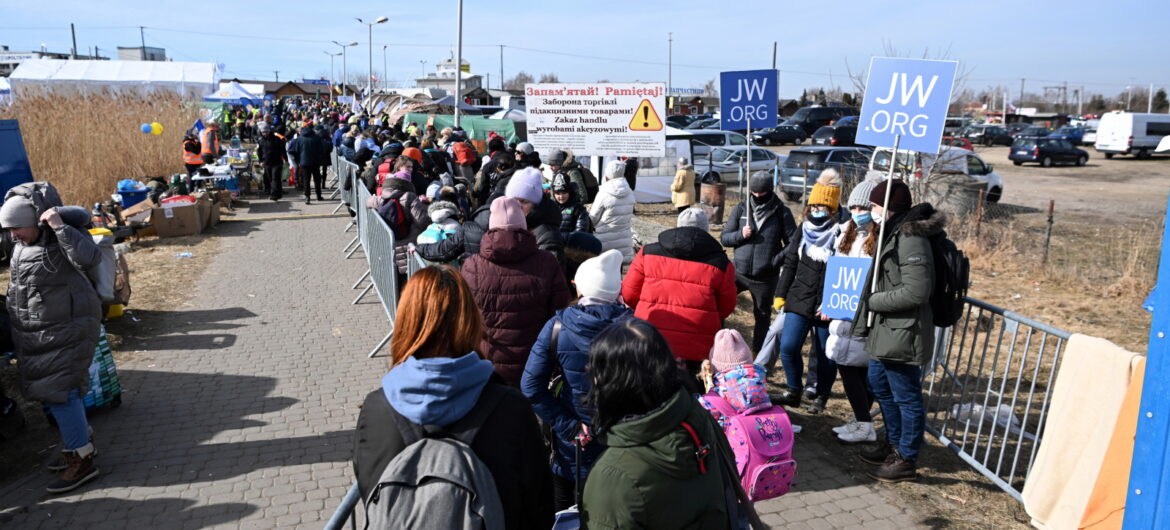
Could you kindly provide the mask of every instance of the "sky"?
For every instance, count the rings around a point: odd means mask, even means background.
[[[890,54],[959,60],[966,88],[976,91],[998,86],[1016,98],[1023,78],[1028,94],[1068,82],[1070,93],[1082,85],[1087,94],[1117,95],[1129,85],[1170,89],[1164,0],[1122,0],[1108,3],[1068,0],[1058,3],[987,0],[978,2],[835,2],[831,8],[822,3],[743,0],[736,2],[642,2],[603,0],[587,2],[508,1],[465,1],[463,16],[463,54],[474,74],[489,75],[491,88],[499,85],[501,43],[505,79],[522,70],[535,76],[554,72],[562,82],[670,81],[677,88],[701,88],[721,71],[771,67],[773,42],[777,42],[781,98],[793,98],[809,87],[853,89],[848,73],[864,70],[870,57]],[[238,2],[173,0],[45,3],[0,0],[0,43],[13,51],[46,50],[66,52],[71,48],[69,23],[76,24],[79,53],[98,45],[103,55],[114,55],[116,46],[139,46],[142,25],[147,46],[163,47],[173,60],[223,63],[226,77],[267,80],[330,76],[330,53],[343,49],[330,41],[361,43],[346,50],[346,69],[365,73],[369,60],[368,28],[355,20],[388,16],[389,22],[373,26],[373,67],[376,76],[393,86],[412,86],[415,77],[452,53],[456,42],[457,0],[398,2],[351,0],[335,4],[299,0]],[[336,58],[335,70],[341,76],[342,57]],[[383,76],[383,45],[387,73]]]

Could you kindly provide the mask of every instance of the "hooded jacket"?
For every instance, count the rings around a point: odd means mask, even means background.
[[[562,239],[567,239],[572,232],[590,232],[592,227],[590,218],[588,212],[582,204],[580,198],[580,194],[576,191],[575,186],[569,185],[569,192],[570,196],[568,202],[564,204],[555,203],[561,214],[560,227],[560,234]]]
[[[681,227],[661,232],[657,243],[645,246],[634,259],[622,284],[622,297],[634,310],[635,316],[651,323],[662,333],[677,358],[697,362],[706,359],[722,322],[735,310],[737,291],[735,282],[736,268],[728,259],[722,247],[704,230],[693,227]]]
[[[465,260],[461,270],[482,312],[486,329],[479,351],[493,363],[496,372],[509,386],[518,386],[531,349],[544,325],[555,312],[569,303],[569,292],[559,263],[553,254],[538,249],[535,236],[527,230],[512,228],[495,228],[484,234],[479,253]]]
[[[545,323],[526,363],[520,387],[539,417],[550,426],[555,435],[552,468],[554,473],[563,478],[573,481],[577,448],[572,443],[580,423],[592,424],[592,410],[583,404],[592,384],[587,371],[589,347],[596,336],[610,324],[631,317],[633,311],[621,304],[574,305],[556,312],[556,316]],[[584,481],[592,464],[605,448],[596,439],[585,447],[578,476]],[[558,366],[564,375],[563,386],[556,397],[549,389],[549,381]],[[558,336],[555,352],[550,351],[552,331],[555,321],[560,321],[562,328]]]
[[[314,129],[310,127],[303,127],[296,142],[295,150],[298,160],[298,167],[310,167],[327,165],[328,153],[332,150],[326,141],[319,137]]]
[[[431,223],[416,239],[419,244],[436,242],[441,241],[455,234],[459,227],[459,208],[454,203],[439,200],[432,203],[426,210]]]
[[[274,133],[269,132],[262,135],[258,142],[258,155],[261,162],[268,166],[279,166],[283,165],[286,159],[286,148],[285,141]]]
[[[928,202],[913,207],[909,212],[888,221],[887,237],[876,265],[871,270],[856,313],[852,333],[856,336],[867,337],[866,348],[872,359],[882,362],[904,363],[921,366],[929,361],[934,340],[934,325],[931,307],[929,302],[934,282],[934,263],[929,237],[941,232],[947,220],[944,213],[936,211]],[[877,287],[871,291],[872,274],[877,274]],[[871,310],[874,314],[873,325],[869,326],[867,315]]]
[[[625,263],[629,263],[634,257],[633,242],[632,219],[636,200],[632,189],[624,178],[613,178],[601,184],[597,196],[591,206],[589,214],[595,230],[594,234],[602,243],[603,250],[616,249],[623,253]]]
[[[671,185],[671,198],[673,206],[677,208],[686,207],[696,203],[695,190],[695,185],[696,175],[692,166],[688,165],[677,170]]]
[[[706,411],[683,389],[661,406],[645,416],[615,425],[601,437],[608,448],[596,462],[587,479],[582,500],[581,515],[585,527],[592,529],[725,529],[728,525],[728,509],[724,493],[725,483],[721,469],[720,453],[730,454],[726,438]],[[682,421],[692,426],[702,443],[711,447],[704,462],[706,473],[700,472],[695,443],[683,426]],[[722,451],[716,448],[716,444],[724,446]]]
[[[762,225],[754,227],[752,235],[745,239],[742,234],[742,227],[750,225],[746,212],[747,201],[743,201],[733,208],[721,233],[721,242],[725,246],[734,248],[734,259],[737,271],[741,274],[753,278],[770,278],[779,271],[785,251],[796,236],[798,229],[791,211],[782,202],[777,205],[777,212],[768,217]],[[772,197],[772,201],[780,201],[779,197]]]
[[[392,415],[395,411],[417,424],[449,425],[466,415],[486,392],[499,392],[502,398],[484,423],[470,447],[491,472],[504,509],[506,529],[546,529],[551,527],[553,510],[550,475],[538,426],[527,400],[518,392],[499,383],[493,375],[490,365],[473,352],[457,358],[438,357],[426,359],[411,358],[391,370],[382,379],[382,387],[368,394],[360,411],[354,436],[353,467],[363,499],[367,498],[387,464],[406,447]]]
[[[54,230],[42,225],[39,239],[28,245],[16,240],[12,251],[7,306],[23,389],[27,398],[52,404],[65,403],[70,390],[77,389],[83,397],[87,392],[90,380],[89,369],[100,332],[101,305],[94,287],[83,271],[96,266],[101,260],[101,252],[89,234],[66,224]],[[38,218],[44,211],[37,211]]]
[[[427,205],[419,199],[412,184],[408,180],[392,177],[385,179],[380,195],[371,196],[368,200],[367,206],[375,210],[385,202],[392,199],[397,199],[410,220],[410,231],[407,237],[396,241],[394,246],[395,262],[400,273],[405,275],[407,268],[407,248],[410,243],[414,243],[419,235],[428,227],[430,220],[427,213]]]
[[[481,240],[489,228],[490,212],[490,202],[474,211],[470,221],[463,223],[457,233],[441,242],[417,246],[418,253],[428,261],[441,262],[450,262],[457,259],[465,261],[471,256],[479,253]],[[528,227],[535,237],[539,249],[551,252],[561,261],[563,248],[563,240],[560,235],[559,226],[561,219],[557,204],[546,195],[541,202],[525,217]]]

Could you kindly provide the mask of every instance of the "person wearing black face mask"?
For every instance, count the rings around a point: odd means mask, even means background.
[[[746,199],[733,208],[721,234],[722,246],[734,248],[734,262],[738,292],[749,291],[753,301],[754,326],[752,340],[753,352],[759,352],[764,343],[772,315],[772,301],[784,252],[795,235],[796,226],[792,213],[774,192],[774,184],[770,173],[761,171],[753,174],[749,182],[750,193]]]
[[[786,376],[788,389],[777,401],[789,406],[800,406],[804,371],[801,348],[810,328],[814,330],[815,342],[810,349],[810,355],[815,355],[816,391],[808,412],[817,413],[823,411],[830,395],[836,372],[835,364],[825,356],[829,319],[820,313],[825,272],[828,259],[834,252],[838,228],[835,220],[840,204],[840,179],[836,171],[827,168],[820,175],[810,194],[799,233],[793,243],[794,249],[786,254],[775,293],[774,308],[785,308],[786,314],[780,343],[780,355]]]

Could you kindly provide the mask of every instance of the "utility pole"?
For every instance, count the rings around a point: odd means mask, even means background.
[[[388,87],[388,72],[386,58],[386,52],[388,45],[383,45],[383,62],[384,62],[382,86],[384,89]]]
[[[778,42],[774,41],[773,45],[772,62],[772,69],[774,70],[776,69],[777,59],[777,48]]]
[[[463,0],[458,0],[457,15],[456,64],[455,86],[454,127],[460,127],[460,119],[461,115],[460,108],[460,104],[462,101],[462,26]]]
[[[1152,113],[1152,103],[1154,96],[1154,86],[1152,82],[1149,86],[1149,92],[1147,104],[1147,113]]]
[[[279,82],[279,72],[278,70],[274,70],[274,78],[276,82]]]
[[[1126,105],[1125,109],[1127,112],[1130,110],[1132,94],[1132,85],[1126,87]]]
[[[668,104],[668,113],[672,106],[671,104],[671,98],[670,94],[672,89],[672,32],[668,32],[668,80],[666,88]]]
[[[499,76],[500,89],[503,90],[504,89],[503,85],[505,80],[504,77],[504,65],[503,67],[504,55],[503,53],[504,49],[504,45],[500,44],[499,47],[500,54],[499,69]]]
[[[1067,92],[1068,84],[1066,80],[1063,84],[1061,89],[1062,93],[1062,111],[1067,114],[1068,112],[1068,103]]]
[[[144,26],[140,26],[141,51],[140,59],[145,61],[146,59],[145,45],[144,34]]]
[[[71,59],[76,60],[77,58],[77,42],[76,38],[75,27],[73,23],[70,23],[70,27],[72,40],[72,44]]]
[[[1021,81],[1019,97],[1017,107],[1022,108],[1024,104],[1024,95],[1025,79],[1022,77]]]
[[[1077,98],[1077,112],[1078,116],[1083,116],[1083,97],[1084,89],[1083,85],[1080,89],[1076,90]]]

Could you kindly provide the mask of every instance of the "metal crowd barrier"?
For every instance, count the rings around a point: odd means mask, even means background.
[[[952,327],[938,330],[932,363],[924,373],[923,389],[927,414],[926,429],[967,463],[1021,503],[1023,486],[1042,440],[1049,399],[1069,333],[975,299],[968,298],[964,317]]]

